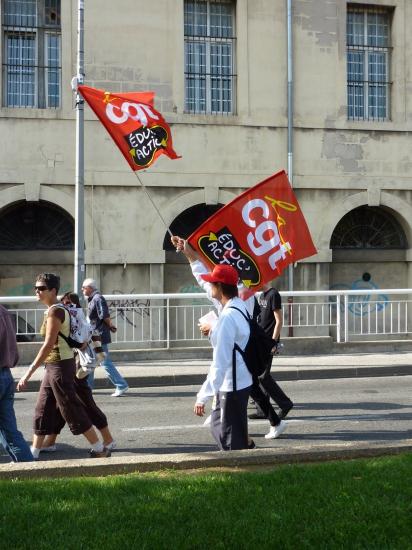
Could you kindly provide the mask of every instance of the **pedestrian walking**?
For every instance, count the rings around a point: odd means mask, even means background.
[[[259,410],[248,418],[263,418],[269,421],[271,428],[265,438],[270,439],[279,437],[287,427],[287,424],[276,412],[270,401],[270,396],[265,388],[272,390],[275,384],[277,388],[276,394],[285,408],[283,414],[284,417],[293,405],[280,388],[272,379],[270,373],[271,360],[269,365],[267,365],[263,376],[262,375],[263,385],[259,377],[253,377],[253,382],[250,395]],[[215,306],[219,315],[222,309],[221,304],[213,299],[210,285],[203,280],[202,276],[208,270],[200,260],[195,250],[189,245],[187,241],[178,236],[174,236],[170,239],[177,250],[183,252],[189,261],[192,272],[197,282],[206,292],[209,299]],[[272,338],[274,334],[278,342],[282,323],[281,310],[276,307],[272,316],[272,320],[275,315],[275,322],[266,321],[265,325],[267,334]],[[261,310],[262,306],[257,302],[256,298],[253,296],[244,301],[245,306],[250,317],[255,318],[261,316]],[[200,329],[203,334],[211,336],[216,321],[201,322]],[[286,399],[282,402],[280,397],[282,393]],[[240,293],[244,288],[240,285]],[[258,306],[258,313],[256,309],[256,303]],[[266,319],[265,314],[261,319]]]
[[[206,292],[209,300],[214,304],[219,316],[207,316],[208,320],[202,318],[199,328],[203,335],[208,336],[213,348],[213,361],[207,378],[197,396],[194,412],[199,416],[204,416],[205,404],[209,399],[213,398],[212,411],[210,419],[211,431],[221,450],[230,450],[242,448],[254,448],[255,444],[247,435],[247,398],[244,402],[245,394],[249,395],[252,378],[240,354],[233,355],[235,342],[233,338],[233,327],[236,327],[235,333],[241,342],[235,341],[243,350],[248,340],[250,331],[247,321],[240,313],[230,307],[240,305],[240,309],[251,317],[253,313],[255,302],[253,296],[245,301],[239,299],[238,274],[232,266],[224,265],[214,266],[224,271],[230,268],[228,276],[232,284],[228,285],[217,283],[213,283],[210,279],[211,275],[192,247],[182,237],[172,236],[172,242],[176,249],[183,252],[189,261],[192,272],[197,282]],[[212,381],[215,376],[222,387],[219,391]],[[220,320],[225,310],[224,317],[228,317],[227,321]],[[230,325],[229,335],[225,332]],[[234,435],[230,436],[233,429]],[[234,358],[236,365],[234,369]],[[222,375],[224,380],[222,384]]]
[[[239,298],[237,285],[238,279],[237,271],[230,265],[217,265],[211,273],[204,274],[200,277],[211,285],[211,297],[220,303],[222,310],[210,334],[210,339],[213,349],[213,360],[206,379],[197,395],[194,410],[196,415],[203,416],[205,412],[205,404],[213,395],[213,406],[211,416],[211,432],[217,443],[220,450],[235,450],[253,448],[255,444],[248,438],[247,415],[247,406],[252,382],[252,378],[241,355],[234,351],[235,343],[243,350],[248,342],[250,332],[249,325],[246,319],[235,310],[232,305],[247,314],[247,310],[243,301]]]
[[[110,456],[110,450],[105,448],[100,441],[89,417],[74,388],[75,368],[75,362],[73,352],[66,340],[70,333],[70,315],[64,306],[58,301],[57,296],[60,285],[60,277],[52,273],[42,273],[36,277],[35,290],[38,300],[47,306],[44,321],[39,333],[46,338],[35,359],[17,385],[19,391],[25,389],[28,381],[37,368],[45,363],[45,373],[41,384],[35,409],[33,443],[31,450],[34,458],[38,459],[46,435],[52,433],[55,428],[56,408],[58,407],[62,416],[67,423],[73,435],[83,434],[91,446],[90,456],[94,458]]]
[[[18,354],[16,338],[16,331],[11,316],[5,307],[0,304],[0,442],[10,457],[13,462],[26,462],[33,461],[33,456],[28,445],[20,431],[18,430],[14,408],[14,390],[15,384],[11,372],[11,368],[15,367],[18,361]]]
[[[129,388],[128,384],[116,368],[111,359],[108,346],[111,342],[111,333],[115,333],[117,328],[112,324],[107,303],[103,295],[98,291],[96,281],[93,279],[89,278],[84,280],[82,287],[82,291],[88,302],[88,317],[93,329],[101,336],[101,345],[104,355],[104,359],[101,363],[110,381],[116,387],[115,392],[111,394],[114,397],[121,397]],[[91,388],[93,388],[94,382],[94,372],[91,372],[88,378]]]
[[[92,423],[100,432],[102,437],[104,447],[111,451],[116,448],[116,444],[109,429],[108,424],[107,417],[96,403],[94,399],[92,391],[88,383],[87,378],[89,371],[81,369],[78,350],[74,349],[76,365],[76,375],[74,379],[74,385],[76,393],[85,409]],[[54,427],[49,435],[48,433],[42,445],[41,452],[53,452],[57,450],[56,443],[57,438],[66,423],[58,408],[57,407]],[[84,315],[78,295],[70,291],[61,296],[61,301],[66,307],[75,309],[76,316],[75,317],[78,322],[78,332],[81,332],[81,323],[85,321]],[[87,339],[91,331],[84,331]]]
[[[255,403],[257,411],[249,415],[249,419],[267,418],[271,425],[270,431],[264,437],[268,439],[274,439],[280,436],[287,429],[287,424],[284,419],[293,407],[293,403],[271,376],[272,358],[271,358],[265,368],[264,373],[258,378],[258,385],[254,384],[254,388],[252,389],[251,396]],[[281,331],[283,323],[281,297],[278,290],[266,284],[263,290],[258,297],[259,306],[261,310],[257,320],[260,325],[271,338],[275,341],[275,345],[272,351],[274,356],[278,351]],[[270,402],[271,398],[280,408],[279,414],[276,413]]]

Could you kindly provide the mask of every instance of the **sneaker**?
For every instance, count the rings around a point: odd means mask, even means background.
[[[40,452],[56,452],[57,450],[57,449],[56,445],[49,445],[51,446],[43,447],[40,450]]]
[[[35,448],[31,445],[30,448],[30,450],[33,456],[33,458],[35,461],[39,460],[39,456],[40,450]]]
[[[282,408],[279,414],[279,417],[281,420],[285,418],[291,410],[293,407],[293,403],[291,403],[290,406],[287,407],[283,409]]]
[[[287,422],[283,420],[281,420],[280,424],[276,426],[271,426],[269,433],[265,435],[266,440],[267,439],[275,439],[279,437],[285,430],[287,427]]]
[[[119,397],[123,395],[127,390],[128,392],[129,387],[127,386],[124,388],[116,388],[115,392],[110,395],[113,397]]]
[[[248,415],[248,418],[251,419],[264,419],[267,417],[262,413],[255,412]]]
[[[111,440],[113,441],[105,445],[105,448],[109,450],[109,451],[113,451],[117,446],[117,444],[115,440]]]
[[[99,452],[95,451],[94,449],[90,449],[89,453],[89,457],[92,458],[101,458],[110,457],[111,455],[111,450],[104,446],[103,451]]]

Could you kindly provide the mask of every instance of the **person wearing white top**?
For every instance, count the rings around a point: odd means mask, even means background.
[[[221,450],[235,450],[249,448],[247,420],[247,407],[252,381],[252,377],[241,355],[237,353],[234,361],[234,347],[236,343],[243,350],[248,342],[250,331],[249,324],[235,307],[246,313],[246,308],[243,301],[239,298],[237,286],[238,274],[233,266],[225,265],[216,265],[212,273],[202,275],[203,279],[211,284],[211,296],[221,304],[222,310],[218,319],[211,333],[210,340],[213,347],[213,359],[205,382],[197,395],[194,411],[196,415],[203,416],[205,412],[205,404],[212,394],[215,402],[211,415],[211,432]]]
[[[220,316],[212,324],[202,324],[201,331],[209,336],[213,349],[213,359],[206,380],[197,394],[194,411],[197,416],[205,415],[205,403],[213,396],[214,403],[211,418],[211,432],[221,450],[236,450],[254,447],[254,443],[248,439],[247,418],[247,407],[252,381],[252,377],[241,355],[237,352],[234,369],[234,347],[236,343],[243,350],[248,342],[250,331],[249,324],[240,312],[232,308],[236,307],[246,314],[250,314],[246,303],[238,297],[238,274],[235,268],[229,265],[216,265],[211,273],[207,273],[204,265],[198,260],[195,251],[191,253],[186,242],[178,237],[173,237],[172,242],[178,249],[183,250],[191,263],[192,271],[199,284],[207,291],[209,299],[213,302]]]

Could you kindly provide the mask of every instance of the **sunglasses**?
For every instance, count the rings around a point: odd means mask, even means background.
[[[35,292],[40,292],[48,290],[48,287],[44,285],[40,286],[34,286]]]

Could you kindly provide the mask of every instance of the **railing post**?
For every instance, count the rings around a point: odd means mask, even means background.
[[[170,300],[168,297],[166,300],[166,332],[167,330],[166,339],[166,348],[169,349],[170,347]]]
[[[289,296],[287,302],[288,300],[288,318],[289,324],[288,333],[288,337],[293,337],[293,296]]]
[[[348,296],[346,293],[344,296],[344,342],[348,342]]]
[[[336,295],[336,305],[337,309],[336,316],[336,328],[337,332],[336,335],[337,343],[341,343],[341,310],[340,312],[341,304],[341,297],[338,293],[338,295]]]

